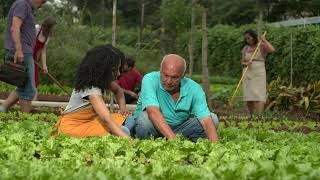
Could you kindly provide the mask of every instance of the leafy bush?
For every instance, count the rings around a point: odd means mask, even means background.
[[[268,87],[269,97],[270,103],[268,107],[269,108],[280,109],[289,109],[296,108],[303,109],[320,114],[320,81],[315,82],[310,84],[306,86],[294,87],[288,86],[279,78],[276,80],[271,82]]]
[[[48,53],[48,66],[51,74],[61,81],[65,85],[72,86],[75,73],[78,65],[88,49],[100,44],[111,43],[111,28],[104,29],[99,27],[95,27],[77,26],[71,27],[65,24],[59,24],[56,28],[53,39],[49,44]],[[135,30],[122,30],[120,26],[118,29],[117,36],[118,47],[127,55],[135,58],[137,62],[137,68],[141,69],[141,73],[145,73],[152,69],[157,70],[160,63],[155,63],[160,61],[160,56],[157,50],[147,49],[143,49],[138,52],[134,44],[137,42]],[[41,76],[41,82],[46,83],[53,83],[45,76]]]
[[[210,83],[217,84],[221,84],[232,85],[237,84],[239,80],[238,79],[224,76],[210,76],[209,79]],[[199,83],[202,83],[202,75],[198,74],[193,74],[191,78],[195,81]]]
[[[267,37],[276,49],[276,52],[268,56],[266,64],[268,82],[280,77],[284,80],[289,80],[290,68],[290,33],[293,33],[293,67],[294,83],[304,83],[319,80],[320,74],[320,48],[320,32],[318,26],[307,26],[306,28],[294,27],[289,28],[287,27],[278,28],[270,27],[264,27],[268,32]],[[111,43],[111,28],[81,26],[77,24],[71,25],[66,24],[62,19],[56,27],[48,49],[48,61],[49,71],[64,84],[72,86],[75,72],[78,65],[87,50],[97,45],[107,43]],[[209,53],[208,57],[211,76],[225,76],[239,79],[241,74],[242,67],[240,63],[241,59],[241,50],[243,46],[243,32],[249,28],[255,29],[254,25],[248,25],[237,27],[221,25],[217,25],[208,29]],[[137,43],[138,32],[136,28],[129,28],[119,26],[117,30],[117,46],[128,55],[134,57],[137,61],[136,65],[138,69],[145,73],[159,69],[160,62],[164,53],[179,53],[188,60],[188,51],[189,33],[187,32],[176,35],[180,37],[179,45],[174,45],[166,52],[161,52],[160,29],[155,29],[145,28],[142,45],[139,50]],[[201,27],[197,27],[195,38],[195,73],[201,73]],[[6,26],[5,19],[0,19],[0,41],[4,41],[5,32]],[[41,75],[41,83],[47,84],[52,82],[46,77]],[[0,56],[3,57],[3,49],[0,47]],[[165,38],[171,38],[171,34],[167,34]],[[179,47],[179,49],[174,48]]]
[[[320,45],[320,26],[307,26],[306,28],[296,27],[285,27],[277,28],[268,26],[264,28],[267,30],[267,39],[272,43],[276,50],[276,52],[268,56],[266,61],[267,77],[268,81],[276,80],[278,76],[287,81],[290,79],[290,32],[293,36],[293,81],[297,84],[319,80],[320,74],[320,49],[318,48]],[[247,25],[236,28],[236,27],[222,25],[218,25],[208,29],[209,69],[212,75],[235,77],[240,78],[242,69],[241,63],[241,51],[243,47],[243,32],[249,28],[253,29],[256,27],[252,25]],[[201,72],[201,68],[200,64],[201,58],[201,32],[198,27],[198,30],[195,35],[195,49],[196,71]],[[188,57],[188,47],[186,43],[189,38],[189,33],[182,34],[182,42],[186,44],[180,45],[182,54],[186,57]]]

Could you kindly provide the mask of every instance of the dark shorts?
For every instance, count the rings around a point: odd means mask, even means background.
[[[137,101],[137,99],[133,97],[126,93],[124,93],[125,97],[126,104],[130,104],[136,101]]]

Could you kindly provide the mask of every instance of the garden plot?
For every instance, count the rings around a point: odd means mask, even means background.
[[[0,113],[0,179],[318,179],[320,175],[320,134],[316,132],[311,132],[307,134],[291,132],[276,132],[265,122],[257,121],[259,125],[251,127],[239,127],[227,125],[223,122],[218,130],[220,139],[219,143],[213,144],[206,140],[200,140],[196,144],[181,137],[176,140],[168,141],[161,139],[141,141],[141,140],[134,141],[121,139],[113,136],[108,136],[100,138],[89,138],[77,139],[65,136],[51,137],[48,133],[58,118],[55,114],[47,113],[36,114],[10,113],[6,114]],[[233,117],[224,117],[227,122]],[[315,129],[320,124],[315,123]]]

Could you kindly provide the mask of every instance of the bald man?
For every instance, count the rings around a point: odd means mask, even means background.
[[[151,137],[165,137],[168,139],[174,139],[178,133],[196,142],[198,138],[207,138],[211,141],[214,142],[218,141],[217,131],[216,129],[219,122],[217,116],[209,111],[206,101],[205,94],[200,85],[188,78],[184,77],[184,74],[186,70],[186,63],[183,58],[175,54],[169,54],[164,57],[161,63],[160,72],[159,71],[146,74],[143,79],[141,89],[141,93],[134,115],[136,122],[135,130],[136,132],[136,137],[140,139],[147,139]]]

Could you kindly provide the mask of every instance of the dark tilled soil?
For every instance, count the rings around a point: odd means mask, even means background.
[[[301,120],[299,121],[308,120],[320,120],[320,114],[318,113],[308,112],[303,110],[297,109],[292,109],[294,110],[284,111],[273,111],[270,113],[267,112],[265,115],[266,120],[274,118],[280,119],[284,119],[287,118],[291,120]],[[214,111],[217,115],[222,116],[227,116],[231,115],[240,116],[249,116],[249,113],[246,107],[229,107],[226,105],[222,105],[220,106],[216,106],[214,107]]]

